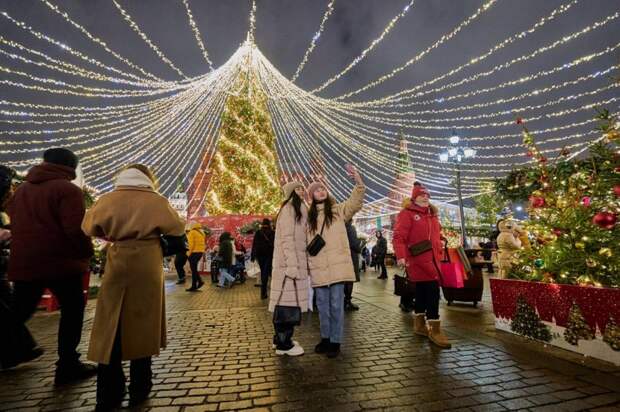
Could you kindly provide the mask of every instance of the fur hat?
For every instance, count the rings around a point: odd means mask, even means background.
[[[425,194],[429,196],[430,199],[430,194],[429,192],[424,186],[420,185],[414,185],[412,192],[412,197],[411,195],[412,200],[414,200],[419,196]]]
[[[65,148],[52,148],[44,151],[43,158],[44,162],[46,162],[64,166],[76,169],[79,162],[78,157],[71,151]]]
[[[315,191],[319,189],[321,187],[325,188],[327,191],[327,188],[325,184],[321,182],[317,181],[315,181],[309,185],[307,190],[309,195],[311,199],[313,199],[313,195]]]
[[[284,199],[288,199],[291,195],[294,190],[299,187],[303,187],[303,186],[300,182],[295,181],[287,183],[281,187],[284,195]]]

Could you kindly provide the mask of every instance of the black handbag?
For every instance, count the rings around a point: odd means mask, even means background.
[[[273,325],[292,326],[297,326],[301,324],[301,309],[299,305],[298,291],[296,284],[296,279],[290,278],[294,281],[295,294],[297,306],[284,306],[279,304],[284,291],[285,283],[288,277],[285,276],[282,284],[282,288],[275,307],[273,317]]]
[[[432,250],[432,244],[430,240],[423,240],[408,247],[409,251],[412,256],[417,256],[422,254],[428,251]]]
[[[311,240],[306,249],[308,254],[311,256],[316,256],[322,250],[326,243],[322,236],[326,221],[325,219],[321,228],[320,234],[315,235],[315,237]]]
[[[397,296],[415,296],[415,283],[410,281],[407,276],[406,272],[402,275],[394,275],[394,294]]]
[[[180,236],[166,235],[160,236],[160,244],[162,249],[162,253],[164,257],[175,255],[181,253],[185,253],[189,248],[187,236],[184,234]]]

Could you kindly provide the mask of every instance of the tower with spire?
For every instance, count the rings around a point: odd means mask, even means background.
[[[401,210],[403,200],[409,198],[413,185],[416,180],[416,176],[411,164],[407,145],[407,141],[401,129],[399,140],[399,144],[397,168],[391,190],[388,194],[389,204],[389,208],[392,210]]]

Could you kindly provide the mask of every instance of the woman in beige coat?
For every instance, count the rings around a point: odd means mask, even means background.
[[[276,305],[300,307],[302,312],[306,312],[308,308],[308,266],[306,248],[307,207],[303,201],[304,189],[300,182],[291,182],[283,186],[285,200],[277,216],[275,236],[271,288],[269,309],[272,313]],[[295,325],[274,325],[275,332],[274,343],[277,355],[299,356],[303,354],[304,350],[297,342],[292,340]]]
[[[326,353],[329,358],[339,356],[344,327],[344,282],[352,282],[356,279],[351,257],[345,222],[352,219],[355,213],[362,209],[365,187],[358,171],[351,167],[350,172],[356,184],[348,200],[339,204],[330,196],[324,184],[316,182],[309,186],[308,191],[312,201],[308,214],[308,234],[307,238],[309,243],[319,233],[325,241],[325,245],[317,255],[308,257],[312,286],[315,291],[320,323],[321,341],[315,348],[315,353]]]
[[[125,378],[122,367],[122,360],[131,360],[130,377],[130,404],[135,405],[147,398],[152,386],[151,355],[157,355],[166,342],[164,287],[162,263],[163,259],[159,235],[183,235],[185,223],[164,197],[155,192],[156,180],[146,165],[129,165],[119,175],[115,183],[115,190],[102,196],[86,213],[82,225],[83,231],[88,235],[104,238],[113,243],[107,252],[106,270],[99,293],[88,353],[88,359],[99,363],[97,382],[97,410],[109,410],[119,406],[125,394]]]

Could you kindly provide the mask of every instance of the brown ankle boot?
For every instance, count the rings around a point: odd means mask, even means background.
[[[436,345],[441,348],[450,349],[451,345],[447,338],[441,331],[440,324],[440,320],[428,320],[429,328],[429,333],[428,335],[430,340]]]
[[[426,325],[426,320],[425,315],[426,314],[423,313],[419,314],[414,314],[414,333],[417,335],[428,337],[428,329]]]

